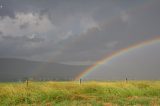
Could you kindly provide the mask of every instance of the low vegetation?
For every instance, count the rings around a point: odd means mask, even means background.
[[[124,82],[126,81],[104,82],[82,82],[82,84],[79,84],[79,82],[33,82],[29,81],[28,87],[25,82],[13,83],[0,83],[0,104],[3,106],[57,106],[159,106],[160,104],[160,81],[132,81]]]

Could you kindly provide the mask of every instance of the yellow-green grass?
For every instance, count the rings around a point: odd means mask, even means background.
[[[35,82],[29,81],[29,83],[28,87],[27,87],[25,82],[13,83],[0,83],[0,106],[16,106],[14,105],[21,106],[160,106],[160,81],[131,81],[125,82],[125,81],[103,82],[82,82],[81,86],[78,82],[50,82],[52,81],[46,82]]]

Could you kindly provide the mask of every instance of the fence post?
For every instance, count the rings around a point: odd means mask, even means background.
[[[125,79],[127,83],[128,80],[126,75],[126,79]]]
[[[82,83],[82,79],[80,77],[80,85]]]
[[[28,78],[26,81],[26,85],[28,88],[29,81],[28,83]]]

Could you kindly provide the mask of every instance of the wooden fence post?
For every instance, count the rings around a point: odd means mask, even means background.
[[[125,79],[127,83],[128,80],[126,75],[126,79]]]
[[[82,83],[82,79],[80,77],[80,85]]]
[[[28,88],[29,81],[28,83],[28,78],[26,81],[26,85]]]

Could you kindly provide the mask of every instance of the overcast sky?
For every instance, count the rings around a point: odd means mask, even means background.
[[[117,50],[121,49],[145,40],[160,36],[160,0],[0,0],[0,57],[2,58],[7,57],[22,58],[31,60],[46,61],[62,62],[74,64],[78,63],[89,64],[94,62]],[[151,51],[160,53],[160,50],[154,49]]]

